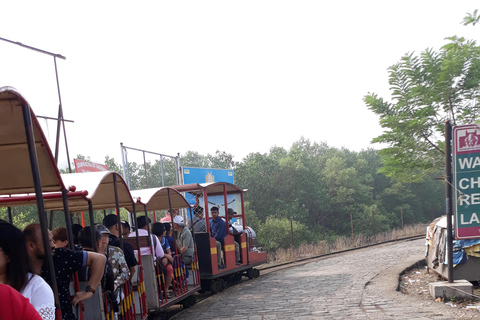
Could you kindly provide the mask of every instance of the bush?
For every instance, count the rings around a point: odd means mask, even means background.
[[[272,217],[268,217],[263,225],[261,225],[258,231],[258,240],[265,250],[276,250],[281,248],[285,249],[291,247],[292,237],[292,229],[291,220],[284,218],[279,219]],[[297,247],[303,244],[310,242],[312,238],[311,232],[308,230],[307,226],[293,220],[294,245]]]

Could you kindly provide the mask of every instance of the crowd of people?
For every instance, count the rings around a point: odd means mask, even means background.
[[[148,235],[150,230],[152,250],[148,247],[140,247],[140,255],[153,254],[154,260],[165,274],[166,297],[171,298],[173,292],[170,290],[176,266],[175,254],[179,257],[182,265],[188,265],[193,261],[194,251],[194,243],[192,233],[201,233],[207,231],[203,207],[197,206],[194,210],[194,216],[186,222],[182,216],[173,214],[169,210],[163,222],[152,223],[147,216],[139,216],[135,222],[136,232],[125,220],[118,226],[116,214],[106,215],[101,224],[95,225],[93,229],[76,224],[72,225],[73,244],[69,243],[67,228],[60,227],[47,232],[54,266],[55,277],[50,276],[40,225],[34,223],[28,225],[22,230],[7,222],[0,219],[0,292],[16,291],[10,297],[12,306],[29,305],[22,308],[23,312],[12,318],[5,316],[9,311],[0,309],[0,319],[39,319],[50,320],[55,319],[56,303],[51,279],[55,278],[59,306],[64,320],[76,320],[74,309],[81,302],[92,297],[99,286],[108,293],[111,304],[108,308],[118,312],[118,308],[124,296],[122,289],[134,275],[137,262],[134,249],[130,243],[124,241],[122,251],[119,237],[131,237]],[[212,207],[209,225],[212,237],[216,240],[219,270],[224,268],[221,251],[228,226],[230,234],[238,233],[232,225],[232,219],[235,212],[229,208],[227,220],[219,217],[218,207]],[[76,272],[80,280],[88,283],[85,290],[77,292],[72,297],[69,290],[72,277]],[[236,264],[240,263],[239,243],[235,242]]]

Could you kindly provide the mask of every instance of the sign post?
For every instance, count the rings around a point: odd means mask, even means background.
[[[456,126],[453,131],[453,153],[454,183],[455,189],[452,198],[455,203],[455,239],[469,239],[480,238],[480,128],[474,124],[468,125]]]

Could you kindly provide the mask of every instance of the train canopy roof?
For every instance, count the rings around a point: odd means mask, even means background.
[[[230,183],[224,182],[213,182],[211,183],[196,183],[192,184],[182,185],[173,186],[173,188],[180,192],[187,192],[195,196],[203,196],[204,191],[207,191],[209,195],[214,195],[223,194],[225,187],[227,194],[234,193],[244,193],[248,191],[243,189],[242,189],[235,185]]]
[[[101,210],[115,208],[116,206],[114,188],[114,179],[116,179],[119,207],[131,206],[133,199],[127,186],[123,178],[118,173],[111,171],[104,171],[100,172],[90,172],[82,173],[62,174],[61,177],[65,185],[69,187],[69,189],[87,192],[87,195],[83,201],[69,201],[69,208],[70,212],[88,211],[88,200],[91,200],[92,204],[93,210]],[[63,208],[52,208],[46,203],[45,205],[47,210],[60,210]]]
[[[61,191],[64,185],[63,184],[55,161],[44,134],[39,124],[37,119],[26,100],[13,87],[0,87],[0,159],[2,159],[2,163],[0,167],[0,195],[10,195],[31,193],[35,193],[30,159],[27,141],[23,110],[30,110],[31,117],[42,190],[42,192],[50,192]]]
[[[171,208],[186,208],[191,207],[187,201],[181,193],[174,189],[170,187],[164,187],[160,188],[153,188],[130,191],[135,201],[136,209],[136,213],[145,212],[145,205],[148,210],[167,210]],[[126,207],[128,211],[133,211],[132,205]],[[170,195],[170,201],[168,200]]]

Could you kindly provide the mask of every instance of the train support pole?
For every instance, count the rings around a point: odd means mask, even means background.
[[[453,248],[452,225],[452,203],[451,199],[452,195],[452,154],[451,145],[452,127],[448,119],[445,123],[445,185],[446,207],[447,229],[447,251],[448,273],[448,283],[454,283],[453,264]]]

